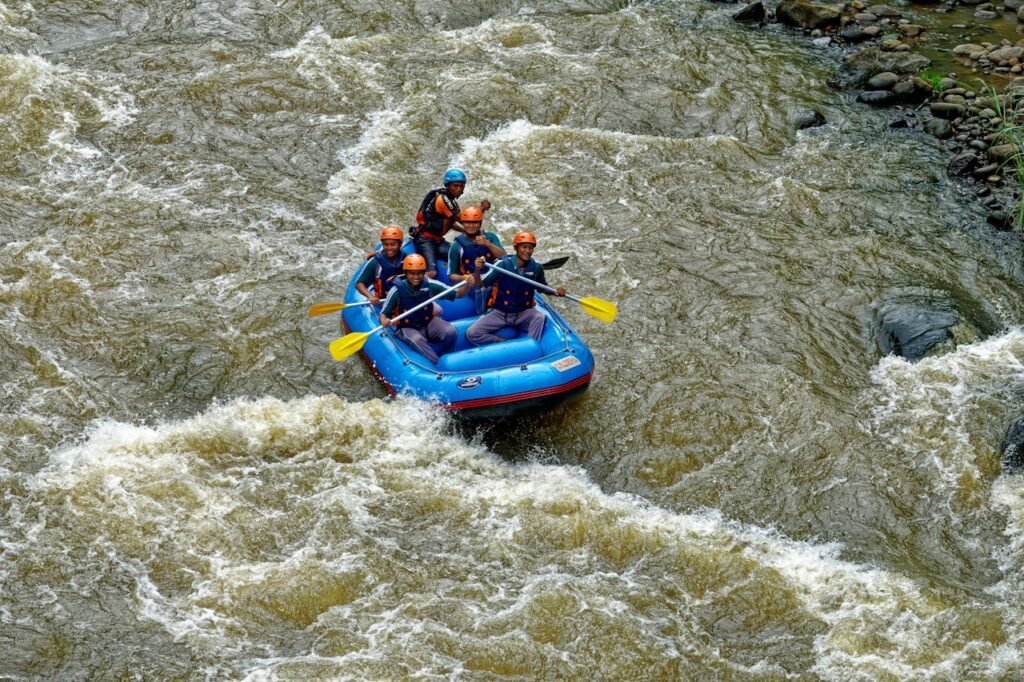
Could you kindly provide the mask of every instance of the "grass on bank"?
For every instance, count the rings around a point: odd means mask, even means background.
[[[1017,191],[1017,197],[1013,220],[1015,228],[1024,234],[1024,114],[1019,105],[1024,99],[1016,101],[1011,90],[1024,93],[1024,88],[1011,86],[1006,88],[1002,96],[990,84],[979,80],[989,100],[990,99],[998,121],[994,142],[1013,145],[1014,152],[1000,165],[1001,169],[1008,166],[1008,170],[1014,175]]]

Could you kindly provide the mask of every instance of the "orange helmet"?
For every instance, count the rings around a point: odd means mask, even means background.
[[[524,231],[516,234],[513,240],[513,247],[523,243],[529,243],[536,247],[537,239],[533,234],[529,232]]]
[[[402,241],[404,235],[400,227],[393,225],[387,225],[381,232],[379,237],[381,241],[388,239],[392,239]]]
[[[483,211],[477,206],[467,206],[461,210],[459,221],[463,222],[483,222]]]
[[[409,254],[403,261],[403,271],[426,271],[426,261],[420,254]]]

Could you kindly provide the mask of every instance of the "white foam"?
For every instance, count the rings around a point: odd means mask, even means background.
[[[951,489],[957,489],[961,475],[980,476],[975,459],[980,453],[992,453],[994,445],[987,441],[978,442],[979,433],[990,440],[990,435],[977,425],[1004,423],[1015,409],[1020,395],[1024,390],[1024,330],[1015,328],[975,343],[959,345],[949,353],[912,363],[894,356],[884,357],[870,375],[875,387],[865,395],[864,404],[870,407],[872,416],[867,428],[897,448],[931,464]]]
[[[447,432],[442,414],[413,399],[350,404],[333,397],[309,397],[286,402],[270,399],[226,402],[190,419],[151,427],[107,422],[95,423],[82,443],[54,452],[45,468],[30,479],[34,494],[67,500],[66,524],[82,524],[79,533],[99,533],[110,557],[135,578],[140,617],[162,624],[173,637],[201,650],[237,652],[253,680],[273,675],[276,667],[297,664],[354,665],[422,649],[432,633],[459,638],[455,625],[434,619],[425,596],[397,600],[390,583],[426,564],[433,567],[414,584],[466,610],[484,632],[515,632],[548,594],[571,594],[578,612],[643,636],[652,619],[629,595],[646,595],[641,601],[663,602],[662,580],[673,586],[670,604],[676,631],[699,635],[701,625],[686,615],[766,577],[797,600],[806,617],[824,623],[827,630],[815,640],[816,672],[828,680],[880,671],[903,678],[956,673],[973,660],[992,656],[1006,670],[1018,664],[1011,648],[968,642],[962,650],[951,644],[939,663],[923,666],[915,661],[947,619],[946,608],[926,587],[892,572],[843,560],[841,545],[793,541],[772,530],[730,521],[714,510],[680,515],[627,493],[606,494],[577,466],[509,463]],[[365,647],[334,656],[285,656],[260,632],[266,608],[324,635],[357,622]],[[663,551],[706,557],[710,563],[733,566],[707,594],[688,594],[683,583],[646,564]],[[190,569],[191,589],[170,591],[153,576],[151,563],[172,557]],[[743,666],[714,650],[701,648],[699,653],[734,671],[778,671],[766,660]],[[320,578],[352,594],[320,605],[305,602]],[[404,530],[407,503],[423,510],[422,528]],[[434,651],[424,659],[427,671],[442,669],[452,661]],[[883,642],[855,655],[853,642]],[[171,480],[180,489],[171,496],[156,492]],[[458,576],[449,573],[450,553],[457,552]],[[269,538],[251,547],[247,535]],[[464,593],[475,583],[478,598]],[[237,536],[241,548],[223,542]],[[557,653],[570,657],[572,646]]]
[[[64,65],[56,65],[37,55],[0,54],[0,70],[5,72],[6,77],[2,87],[9,92],[7,99],[19,102],[19,106],[5,116],[0,116],[0,122],[8,127],[12,134],[30,139],[35,136],[21,134],[26,126],[46,126],[46,149],[52,165],[74,160],[86,161],[100,157],[104,152],[78,136],[82,118],[98,114],[97,121],[119,127],[129,124],[137,111],[133,98],[121,88],[118,78],[109,74],[78,71]]]

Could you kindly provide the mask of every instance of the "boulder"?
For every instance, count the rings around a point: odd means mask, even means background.
[[[915,74],[925,68],[932,62],[922,55],[906,52],[885,52],[872,44],[844,57],[842,64],[830,82],[838,87],[858,87],[864,85],[870,76],[882,72],[892,72],[898,74]]]
[[[996,162],[1001,163],[1012,159],[1018,152],[1017,146],[1013,144],[1000,144],[990,147],[987,151],[988,158]]]
[[[781,23],[807,30],[820,29],[839,26],[843,4],[817,4],[804,0],[781,0],[776,8],[776,20]]]
[[[739,22],[752,23],[764,23],[766,17],[766,13],[763,4],[761,0],[749,4],[739,10],[732,15],[733,19]]]
[[[907,287],[892,291],[873,306],[874,321],[872,330],[882,354],[895,354],[912,361],[950,349],[960,343],[972,343],[986,337],[1002,327],[1002,323],[994,318],[982,302],[950,292],[924,287]]]
[[[1010,46],[1005,46],[992,51],[986,56],[990,61],[997,63],[1006,61],[1007,62],[1012,59],[1021,59],[1024,55],[1024,47]]]
[[[900,78],[897,74],[890,72],[883,72],[873,75],[867,82],[867,87],[872,90],[890,90],[899,82]]]
[[[877,312],[876,338],[880,351],[886,355],[894,354],[911,361],[919,360],[932,352],[936,347],[953,339],[952,327],[959,321],[959,315],[952,309],[944,310],[935,308],[922,302],[909,302],[891,301],[883,304]]]
[[[980,45],[968,43],[964,43],[953,48],[952,53],[957,56],[961,56],[968,57],[972,59],[976,59],[980,56],[985,54],[986,50]]]

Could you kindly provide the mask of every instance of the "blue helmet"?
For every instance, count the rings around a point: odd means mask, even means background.
[[[455,182],[464,183],[467,181],[465,173],[458,169],[448,169],[444,175],[443,180],[443,184],[446,186],[451,183]]]

